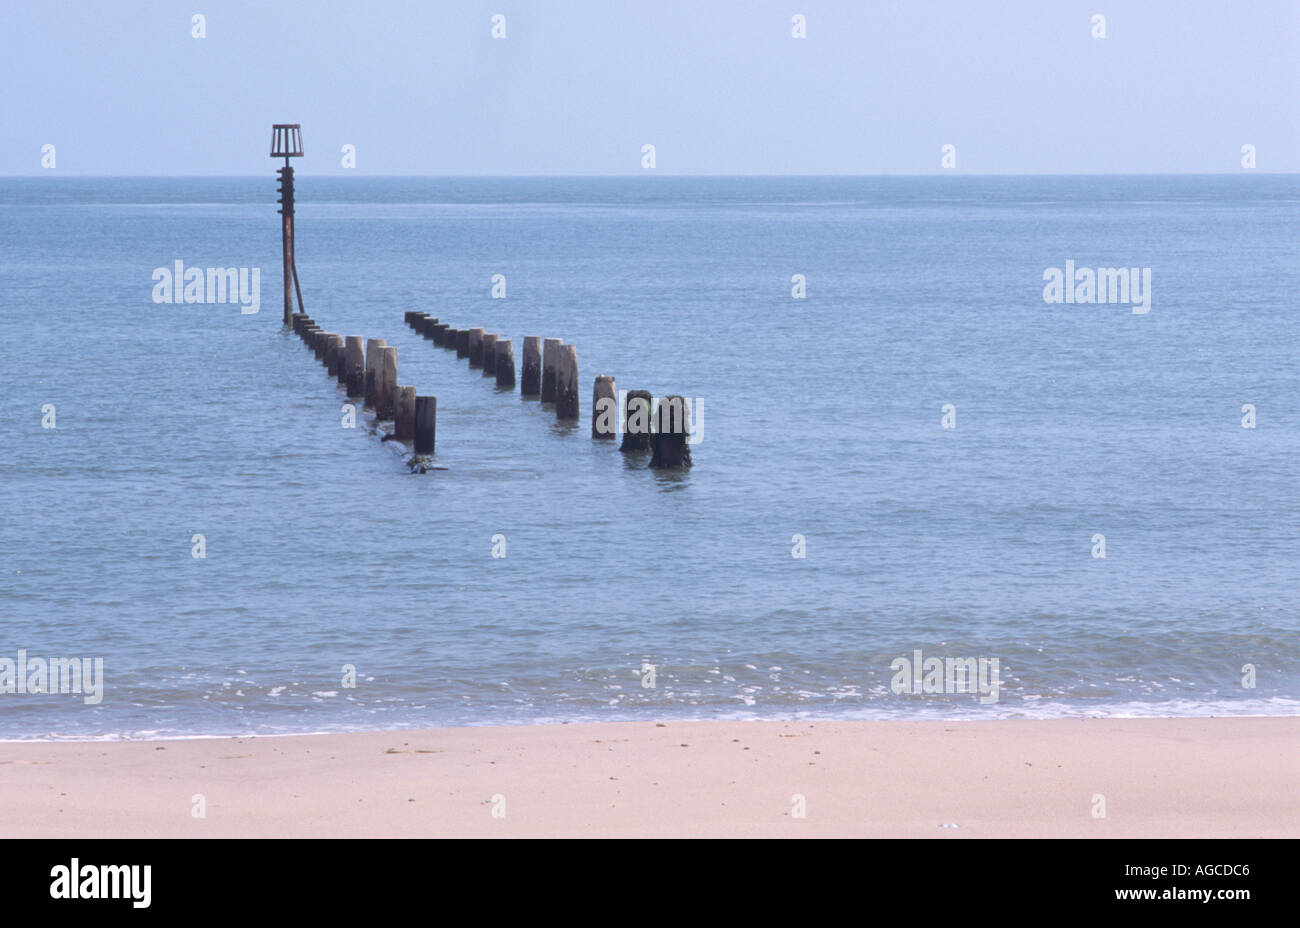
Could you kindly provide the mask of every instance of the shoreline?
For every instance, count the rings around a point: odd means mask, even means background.
[[[1081,722],[1112,721],[1244,719],[1281,719],[1300,718],[1300,711],[1287,715],[1264,713],[1245,713],[1193,715],[1066,715],[1062,716],[977,718],[967,717],[939,718],[862,718],[829,716],[726,718],[664,718],[592,720],[541,720],[534,722],[477,722],[431,726],[278,732],[203,733],[197,734],[174,733],[145,737],[136,737],[113,734],[0,738],[0,746],[30,744],[84,744],[88,745],[230,740],[257,740],[285,738],[351,736],[476,730],[554,728],[581,726],[714,723],[742,725],[755,724],[814,724],[827,725],[886,724],[956,724],[1018,722],[1025,723],[1072,721]]]
[[[0,743],[0,816],[6,837],[736,836],[1025,837],[1300,837],[1300,717],[1240,717],[935,721],[671,721],[575,723],[135,741],[14,741]]]

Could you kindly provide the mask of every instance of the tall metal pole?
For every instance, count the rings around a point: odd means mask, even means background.
[[[294,286],[296,275],[294,256],[294,172],[286,155],[284,168],[277,172],[281,175],[281,193],[282,237],[284,304],[284,325],[292,325]]]
[[[294,249],[294,172],[290,164],[290,158],[303,156],[300,126],[296,124],[274,124],[270,157],[284,157],[284,167],[276,170],[280,183],[280,213],[282,217],[282,236],[284,303],[284,324],[290,327],[293,323],[293,298],[296,291],[299,312],[305,312],[297,276]]]

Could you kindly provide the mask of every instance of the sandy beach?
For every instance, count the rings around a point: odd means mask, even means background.
[[[883,836],[912,837],[1067,836],[1133,837],[1300,836],[1300,718],[1257,718],[944,722],[651,722],[467,728],[323,735],[110,743],[8,742],[0,745],[0,819],[5,837],[481,836]]]

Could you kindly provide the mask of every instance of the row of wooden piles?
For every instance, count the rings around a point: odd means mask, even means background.
[[[651,451],[651,467],[690,467],[688,405],[682,396],[663,396],[656,407],[649,391],[633,390],[626,393],[621,450],[627,452]],[[539,397],[541,402],[554,404],[556,419],[572,421],[579,418],[577,348],[557,338],[524,337],[519,385],[521,397]],[[512,341],[478,327],[456,329],[421,311],[405,311],[405,322],[436,346],[455,351],[457,358],[467,359],[470,369],[480,369],[484,376],[493,377],[498,387],[514,387],[516,383],[515,359]],[[617,392],[614,376],[598,375],[593,384],[592,437],[600,440],[617,438]]]
[[[344,386],[349,399],[362,399],[365,407],[373,410],[377,420],[394,422],[393,438],[411,444],[417,457],[431,455],[435,449],[437,404],[436,396],[419,396],[415,387],[397,384],[397,349],[387,345],[385,339],[364,339],[359,335],[341,335],[324,331],[306,314],[295,314],[292,318],[292,328],[325,366],[327,373]]]

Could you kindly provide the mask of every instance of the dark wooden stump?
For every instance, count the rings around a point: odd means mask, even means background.
[[[541,391],[540,396],[542,402],[556,403],[556,367],[559,355],[559,350],[563,343],[561,339],[555,338],[546,338],[543,345]]]
[[[513,387],[515,383],[515,369],[512,340],[506,339],[496,341],[494,353],[494,366],[497,385]]]
[[[364,395],[365,389],[365,359],[364,342],[362,336],[347,336],[345,343],[346,390],[349,398],[356,398]]]
[[[579,413],[577,352],[576,346],[567,344],[560,347],[557,360],[556,375],[556,419],[578,419]]]
[[[620,450],[626,452],[648,451],[651,446],[651,432],[652,394],[647,390],[633,390],[626,393],[624,414],[623,437]]]
[[[434,453],[436,432],[436,397],[430,396],[417,396],[415,402],[414,425],[414,450],[417,455],[425,455]]]
[[[394,413],[395,439],[403,441],[411,441],[414,436],[416,392],[416,388],[408,386],[399,386],[395,388],[393,401]]]
[[[542,338],[537,336],[525,336],[522,353],[521,396],[534,396],[539,395],[541,390]]]
[[[657,468],[690,467],[692,462],[690,448],[687,442],[688,428],[686,403],[682,396],[668,396],[661,398],[655,412],[655,431],[652,437],[653,454],[649,466]]]

